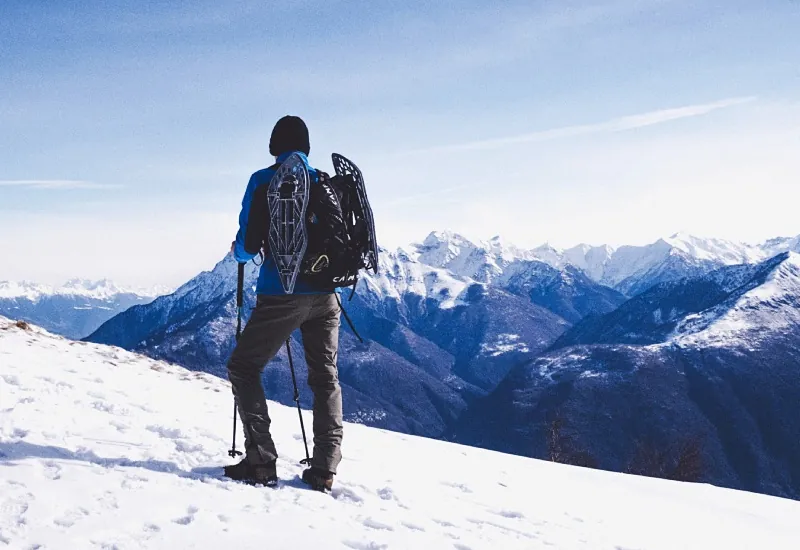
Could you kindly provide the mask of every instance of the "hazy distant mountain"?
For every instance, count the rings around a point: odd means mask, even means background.
[[[10,318],[25,320],[43,327],[52,332],[76,339],[89,335],[103,323],[117,314],[134,305],[147,303],[153,300],[159,291],[166,293],[167,289],[137,290],[122,288],[107,280],[93,281],[74,279],[59,287],[55,287],[25,282],[0,281],[0,314]]]

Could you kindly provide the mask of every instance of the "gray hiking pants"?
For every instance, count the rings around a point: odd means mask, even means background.
[[[246,456],[250,464],[261,464],[275,460],[278,456],[270,431],[270,422],[261,376],[266,364],[275,356],[294,330],[300,328],[308,369],[308,383],[314,395],[313,416],[314,447],[312,466],[334,473],[341,459],[342,421],[342,397],[337,368],[338,337],[340,308],[334,294],[317,295],[282,295],[276,296],[258,295],[256,307],[240,338],[228,363],[228,373],[244,429]]]

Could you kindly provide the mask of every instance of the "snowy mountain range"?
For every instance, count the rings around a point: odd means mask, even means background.
[[[584,319],[556,341],[548,353],[515,368],[489,396],[474,403],[460,418],[453,437],[464,443],[528,455],[543,456],[547,427],[557,418],[566,419],[577,445],[595,457],[602,468],[623,471],[643,441],[659,449],[676,448],[691,440],[699,442],[707,481],[716,484],[800,499],[800,322],[800,254],[787,252],[758,264],[723,267],[702,276],[659,284],[603,316]]]
[[[385,548],[524,549],[540,547],[609,550],[633,547],[644,550],[691,549],[794,549],[800,534],[800,502],[715,487],[590,470],[346,424],[344,456],[331,496],[307,490],[299,479],[302,445],[296,409],[269,402],[273,433],[280,455],[277,466],[281,482],[275,490],[228,481],[221,476],[230,442],[231,391],[227,381],[112,347],[70,341],[34,327],[19,326],[0,316],[0,544],[10,548],[290,548],[300,550],[335,548],[361,550]],[[311,414],[303,411],[307,427],[311,425]]]
[[[420,244],[381,253],[379,275],[363,277],[348,310],[368,341],[366,349],[345,329],[342,348],[353,352],[341,354],[343,380],[352,382],[354,415],[382,421],[381,425],[433,436],[464,409],[472,398],[493,390],[513,366],[527,360],[549,347],[566,329],[586,316],[606,315],[626,301],[626,295],[598,281],[619,282],[618,287],[627,289],[704,273],[726,263],[764,256],[767,248],[678,236],[643,247],[576,247],[562,252],[546,246],[526,251],[495,238],[486,243],[474,243],[452,232],[433,232]],[[205,272],[168,295],[143,308],[134,308],[103,325],[90,339],[134,349],[196,369],[225,376],[224,364],[233,345],[235,264],[229,256],[209,272]],[[376,389],[357,366],[365,360],[395,367],[397,377],[427,381],[417,388],[426,407],[415,407],[410,414],[425,416],[407,424],[406,402],[388,391],[375,402]],[[289,403],[291,393],[283,369],[267,369],[267,387],[275,391],[278,399]],[[768,244],[772,250],[797,246],[798,239],[775,239]],[[248,305],[255,304],[251,288],[258,268],[248,265]]]
[[[455,274],[481,282],[506,281],[519,266],[531,261],[541,262],[557,269],[573,266],[597,283],[613,288],[628,296],[635,295],[658,283],[707,272],[715,268],[730,265],[761,262],[780,253],[789,251],[800,252],[800,237],[772,239],[761,244],[755,245],[710,238],[700,238],[679,233],[644,246],[624,246],[616,248],[607,245],[593,246],[582,244],[563,250],[546,245],[527,250],[506,243],[498,236],[487,242],[474,243],[457,234],[445,231],[432,233],[420,244],[410,247],[412,255],[421,262],[433,266],[447,269]]]
[[[134,305],[148,303],[158,295],[169,292],[169,288],[135,289],[120,287],[108,280],[93,281],[74,279],[59,287],[26,282],[0,281],[0,314],[34,323],[58,334],[77,339],[89,335],[103,323],[117,314]]]

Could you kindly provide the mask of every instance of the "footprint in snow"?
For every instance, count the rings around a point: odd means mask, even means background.
[[[390,487],[385,487],[377,491],[377,495],[384,501],[394,501],[398,507],[408,510],[410,508],[402,503]]]
[[[443,527],[456,527],[456,525],[448,521],[444,520],[433,519],[433,521]]]
[[[103,495],[97,500],[104,507],[108,509],[118,509],[119,505],[118,501],[115,495],[112,491],[105,491]]]
[[[394,531],[394,527],[390,525],[380,522],[371,518],[367,518],[362,522],[364,526],[372,529],[381,530]]]
[[[365,500],[358,493],[350,489],[343,487],[334,487],[331,494],[335,499],[343,501],[347,501],[352,502],[358,504],[362,504]]]
[[[192,523],[195,519],[195,515],[198,511],[197,507],[191,506],[187,510],[187,515],[173,520],[174,523],[182,525],[188,525]]]
[[[21,383],[18,377],[14,375],[0,375],[0,378],[6,382],[7,384],[15,386],[19,386],[22,384]]]
[[[135,476],[126,476],[122,481],[120,485],[122,489],[130,490],[139,489],[144,486],[144,481],[148,481],[146,479]]]
[[[117,421],[112,419],[109,423],[112,427],[116,428],[120,433],[125,433],[130,427],[130,426],[122,422]]]
[[[196,444],[188,443],[182,440],[175,440],[175,446],[177,451],[185,453],[191,453],[200,452],[204,451],[204,446],[201,444]]]
[[[26,430],[18,428],[14,428],[14,429],[11,434],[11,437],[17,439],[21,439],[25,438],[28,434],[29,432]]]
[[[110,403],[99,401],[93,401],[90,405],[97,410],[111,414],[115,416],[130,416],[130,411],[123,407],[118,407]]]
[[[89,515],[89,511],[83,507],[67,511],[62,517],[56,518],[53,522],[55,525],[66,528],[72,527],[78,520]]]
[[[524,514],[520,512],[511,510],[496,510],[491,512],[495,514],[506,518],[513,519],[520,519],[524,518]]]
[[[422,532],[425,532],[425,528],[421,526],[411,523],[405,522],[401,522],[401,525],[406,528],[410,530]]]
[[[452,482],[442,482],[442,485],[453,488],[457,489],[464,493],[473,493],[473,491],[467,486],[463,484]]]
[[[47,461],[43,463],[44,467],[44,474],[48,479],[53,480],[57,480],[61,478],[61,473],[62,469],[60,465],[52,461]]]
[[[145,429],[160,436],[163,438],[172,439],[178,439],[184,437],[183,433],[180,429],[174,428],[170,428],[165,426],[159,425],[148,425]]]

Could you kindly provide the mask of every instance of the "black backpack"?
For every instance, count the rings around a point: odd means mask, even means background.
[[[318,291],[331,291],[341,287],[352,287],[355,291],[360,269],[377,269],[371,252],[374,248],[367,216],[372,214],[365,211],[369,206],[360,200],[357,183],[351,174],[331,176],[317,169],[315,182],[309,187],[309,196],[305,219],[307,239],[307,245],[298,276],[298,280]],[[268,249],[269,215],[267,200],[268,185],[261,185],[256,190],[252,201],[245,239],[245,250],[252,254]]]

